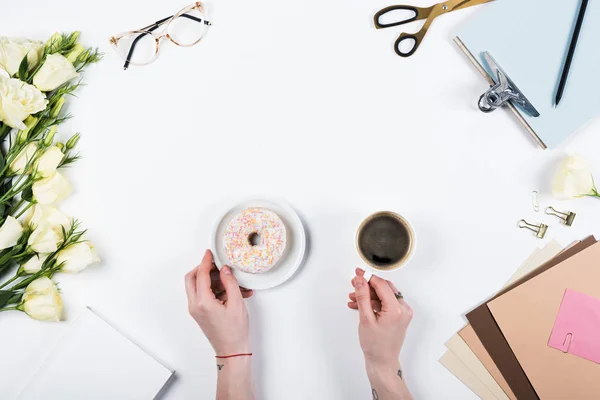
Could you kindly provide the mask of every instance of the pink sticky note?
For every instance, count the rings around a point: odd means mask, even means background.
[[[582,293],[567,289],[564,296],[559,312],[548,343],[549,346],[559,350],[600,364],[600,300]]]

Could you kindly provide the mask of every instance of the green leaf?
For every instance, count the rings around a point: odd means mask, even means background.
[[[19,79],[25,82],[28,78],[29,66],[28,55],[25,55],[25,56],[22,60],[19,67],[18,72]]]
[[[9,302],[13,297],[16,294],[12,291],[2,290],[0,290],[0,308],[2,308],[7,304],[9,304]]]
[[[33,196],[32,187],[28,187],[22,191],[21,195],[22,199],[27,200],[25,201],[32,202],[33,200]]]
[[[22,297],[23,297],[23,293],[18,293],[14,295],[8,300],[8,304],[14,304],[21,303]]]
[[[5,215],[6,209],[6,205],[1,203],[0,204],[0,216],[4,217],[2,218],[6,217]]]

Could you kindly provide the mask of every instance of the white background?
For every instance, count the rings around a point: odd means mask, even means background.
[[[217,0],[207,4],[213,25],[202,43],[186,50],[165,42],[154,65],[126,70],[107,42],[111,35],[141,27],[180,10],[186,3],[159,1],[62,1],[3,2],[0,14],[1,34],[46,40],[55,30],[81,30],[84,44],[98,47],[107,54],[104,61],[84,74],[87,85],[69,107],[75,118],[60,130],[64,137],[81,130],[80,150],[84,158],[68,173],[77,191],[62,207],[83,222],[104,261],[76,276],[58,276],[67,310],[66,324],[39,323],[17,313],[0,314],[0,397],[14,399],[53,344],[85,305],[92,306],[177,371],[178,378],[165,394],[166,399],[211,399],[214,395],[216,371],[212,348],[187,313],[183,277],[201,258],[223,204],[250,196],[285,198],[303,218],[310,239],[308,261],[295,277],[279,288],[259,293],[248,303],[251,317],[255,382],[260,399],[366,399],[371,397],[357,338],[357,314],[345,307],[354,268],[360,264],[353,242],[356,226],[369,213],[387,208],[402,214],[414,224],[418,237],[418,251],[409,266],[390,275],[416,312],[402,356],[406,380],[417,399],[468,399],[476,397],[437,362],[444,350],[444,342],[464,324],[463,314],[502,286],[515,269],[542,242],[515,227],[519,218],[552,223],[549,235],[566,243],[598,230],[600,202],[590,199],[557,205],[579,212],[574,228],[560,227],[554,219],[532,212],[531,191],[535,188],[546,194],[557,162],[568,150],[586,154],[600,176],[598,123],[592,124],[558,150],[542,152],[507,110],[484,116],[475,105],[486,84],[450,39],[456,27],[473,15],[474,9],[452,13],[437,20],[416,55],[410,59],[397,58],[391,47],[398,34],[415,26],[375,31],[371,16],[393,0],[307,0],[302,2]],[[542,206],[557,203],[548,196],[542,196]]]

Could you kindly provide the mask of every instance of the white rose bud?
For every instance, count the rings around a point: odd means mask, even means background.
[[[16,245],[23,232],[23,228],[19,221],[9,215],[0,228],[0,250],[10,248]]]
[[[36,201],[40,204],[44,204],[44,205],[57,203],[70,195],[71,191],[71,186],[69,182],[58,170],[55,174],[47,178],[35,182],[32,187],[33,195]]]
[[[32,208],[26,222],[32,229],[36,229],[41,224],[46,224],[59,229],[63,226],[67,231],[72,225],[72,219],[68,216],[53,206],[49,205],[35,204]]]
[[[597,194],[596,188],[590,168],[584,159],[580,156],[575,155],[567,157],[561,164],[553,181],[552,188],[554,196],[560,199],[578,198]]]
[[[63,313],[63,304],[58,290],[54,283],[47,277],[41,277],[30,283],[25,290],[20,308],[32,318],[37,320],[46,321],[60,321]]]
[[[0,67],[5,70],[11,75],[16,74],[23,59],[27,56],[30,69],[31,69],[38,63],[43,51],[44,43],[37,41],[32,41],[27,39],[19,38],[0,37]]]
[[[101,261],[100,260],[94,247],[90,242],[81,242],[72,245],[59,252],[57,258],[57,265],[63,264],[61,271],[69,273],[76,273],[81,271],[91,264]]]
[[[42,223],[36,227],[36,228],[31,234],[28,240],[28,244],[31,249],[37,253],[52,253],[56,251],[59,245],[63,240],[62,231],[59,227],[57,227]]]
[[[48,103],[44,94],[34,86],[21,81],[18,79],[10,79],[0,75],[0,120],[10,127],[24,130],[28,127],[22,122],[30,115],[39,112],[45,109]]]
[[[34,157],[38,149],[37,145],[34,143],[30,143],[24,147],[10,165],[10,171],[14,174],[23,174],[27,165]]]
[[[75,77],[79,76],[71,62],[59,53],[48,55],[42,66],[34,76],[33,83],[38,89],[44,92],[48,92],[54,90]]]
[[[56,146],[52,146],[45,150],[43,154],[39,158],[36,163],[36,167],[37,175],[44,178],[49,177],[55,174],[58,167],[62,161],[64,157],[64,155],[60,149]]]
[[[73,49],[66,56],[69,61],[74,64],[77,60],[77,59],[85,50],[85,49],[81,44],[77,43]]]
[[[34,254],[28,261],[21,265],[21,271],[22,271],[28,274],[34,274],[40,271],[49,254]]]
[[[27,140],[31,131],[37,124],[39,120],[37,118],[30,115],[30,116],[26,118],[23,122],[25,124],[26,128],[25,130],[20,130],[17,134],[15,144],[20,145],[24,144]]]

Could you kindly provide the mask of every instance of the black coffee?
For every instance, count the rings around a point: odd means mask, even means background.
[[[359,250],[366,259],[372,262],[374,266],[383,269],[391,267],[404,259],[410,250],[411,246],[411,236],[407,227],[400,220],[388,215],[381,215],[373,218],[364,225],[358,236],[358,246]]]

